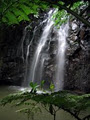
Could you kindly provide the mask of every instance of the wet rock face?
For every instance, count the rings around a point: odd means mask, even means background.
[[[67,55],[66,66],[65,83],[64,85],[65,89],[76,90],[86,92],[90,92],[90,28],[88,28],[82,24],[79,24],[82,26],[78,27],[77,25],[76,29],[73,30],[71,29],[70,37],[68,39],[69,47],[68,45]]]
[[[24,71],[23,67],[24,69],[23,65],[23,61],[20,55],[19,57],[17,53],[18,50],[19,42],[22,36],[23,32],[24,26],[20,25],[21,26],[15,26],[4,28],[0,33],[1,34],[3,34],[0,37],[0,85],[3,85],[1,84],[6,85],[6,84],[9,85],[20,85],[23,77],[23,69]]]

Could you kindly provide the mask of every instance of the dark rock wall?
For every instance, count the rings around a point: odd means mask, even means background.
[[[20,85],[23,75],[23,61],[20,55],[19,57],[17,54],[17,52],[19,44],[20,41],[23,34],[23,32],[24,26],[21,25],[19,26],[6,27],[8,26],[5,27],[4,25],[4,30],[2,27],[2,31],[0,33],[1,34],[0,37],[0,82],[1,86],[3,84],[7,84]]]
[[[65,81],[65,89],[75,90],[80,91],[86,92],[90,92],[90,28],[89,28],[84,25],[80,23],[79,23],[76,28],[77,29],[72,30],[72,28],[68,39],[68,44],[69,44],[67,52],[66,68]],[[72,38],[73,36],[73,40]]]

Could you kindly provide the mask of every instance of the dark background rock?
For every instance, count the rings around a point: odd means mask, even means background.
[[[75,39],[69,38],[69,42],[71,39],[71,41],[73,40],[70,45],[68,49],[67,55],[66,70],[65,79],[65,83],[64,85],[65,89],[75,90],[80,91],[86,92],[90,92],[90,28],[87,27],[80,23],[80,27],[78,28],[77,26],[77,31],[78,31],[76,35],[77,36],[76,38],[78,39]],[[79,28],[79,32],[78,30]],[[75,37],[75,34],[74,35]]]
[[[9,85],[13,84],[11,85],[20,85],[23,77],[23,61],[20,55],[19,57],[17,54],[17,52],[19,44],[20,41],[23,34],[24,24],[23,25],[21,24],[22,25],[17,26],[19,25],[8,27],[6,26],[5,28],[5,25],[3,29],[2,27],[2,36],[0,36],[0,84],[3,85],[1,84],[5,85],[5,84]]]

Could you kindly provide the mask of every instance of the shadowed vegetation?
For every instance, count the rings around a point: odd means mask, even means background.
[[[67,91],[62,91],[51,93],[45,93],[39,94],[31,91],[31,92],[16,93],[8,96],[1,100],[1,105],[5,106],[7,103],[11,103],[15,105],[15,106],[24,105],[28,104],[28,107],[31,107],[29,108],[27,108],[23,110],[23,107],[20,111],[19,109],[20,112],[24,111],[25,112],[29,110],[26,110],[31,108],[32,100],[36,102],[36,107],[35,105],[33,106],[37,108],[37,104],[41,104],[49,113],[50,111],[50,114],[54,116],[54,120],[57,118],[55,118],[56,116],[56,112],[61,109],[62,109],[67,112],[71,114],[73,116],[78,120],[86,120],[89,116],[90,118],[90,115],[84,116],[83,118],[79,118],[81,117],[79,116],[81,112],[87,110],[89,107],[90,109],[90,94],[80,95],[73,94]],[[55,108],[56,106],[57,108],[57,109]]]

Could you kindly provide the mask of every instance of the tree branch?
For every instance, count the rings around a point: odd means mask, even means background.
[[[79,20],[89,27],[90,27],[90,22],[89,22],[81,16],[72,10],[63,5],[62,5],[57,2],[58,3],[54,2],[53,2],[50,0],[48,2],[52,7],[56,4],[59,8],[60,10],[63,9],[67,11],[69,13],[74,16]],[[46,1],[48,0],[44,0],[42,1]]]
[[[79,15],[75,12],[68,8],[64,6],[60,5],[60,7],[67,11],[69,13],[76,17],[76,18],[82,22],[89,27],[90,27],[90,22],[89,22],[81,16]]]
[[[63,110],[69,113],[78,120],[83,120],[76,115],[76,114],[67,109],[63,108],[62,107]]]
[[[90,115],[89,115],[85,117],[81,120],[87,120],[85,119],[89,120],[90,116]]]

